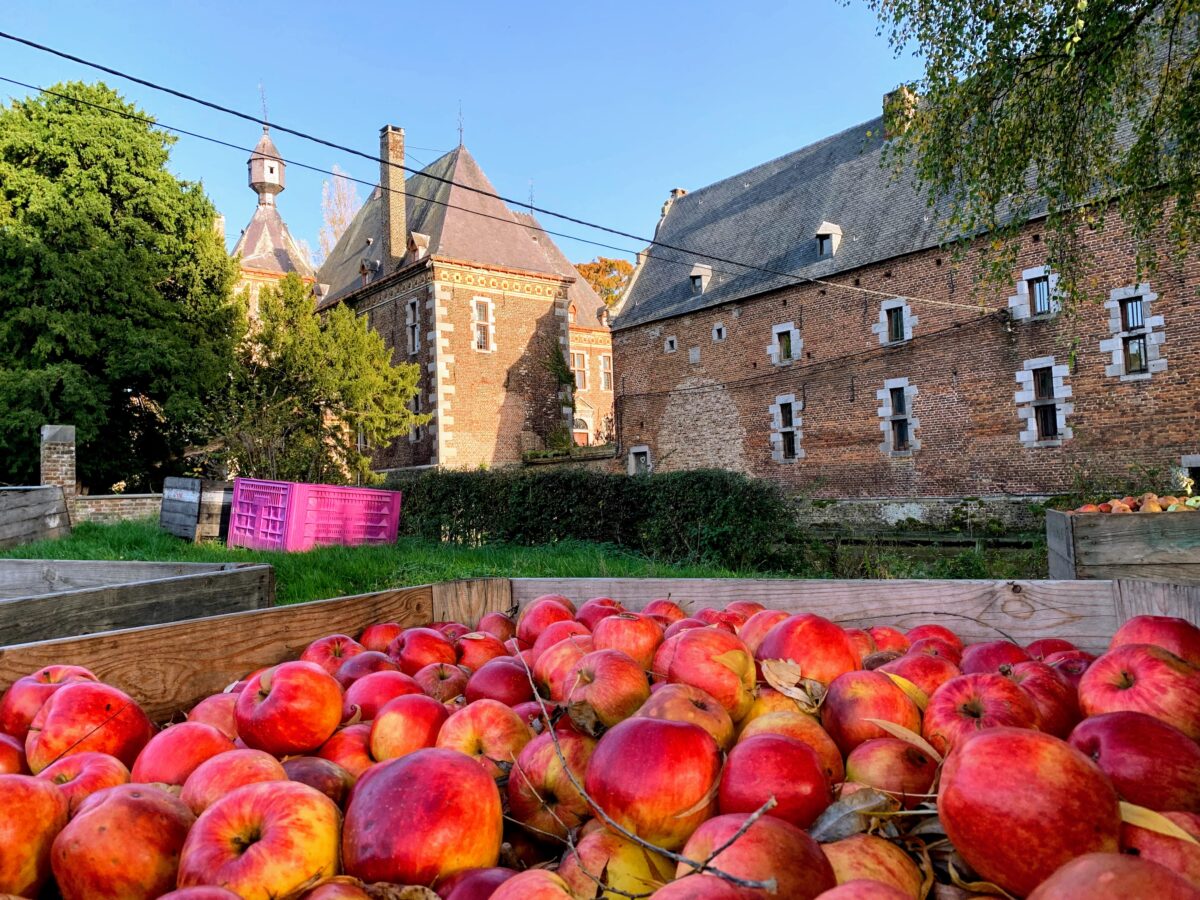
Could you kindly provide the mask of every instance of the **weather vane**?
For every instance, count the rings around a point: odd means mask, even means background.
[[[260,80],[259,87],[262,112],[262,119],[264,131],[268,129],[268,117],[267,102],[264,84]]]

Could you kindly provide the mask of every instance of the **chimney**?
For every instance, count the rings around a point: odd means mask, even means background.
[[[406,253],[406,221],[405,174],[403,167],[405,161],[403,129],[388,125],[380,129],[380,183],[383,206],[384,242],[381,254],[384,266],[383,275],[388,274],[396,269]]]
[[[687,190],[682,188],[676,188],[671,190],[668,198],[663,205],[660,215],[660,219],[655,228],[655,237],[657,237],[658,231],[661,227],[675,201],[681,197],[687,195]]]
[[[883,129],[885,141],[900,136],[906,132],[916,111],[918,100],[918,96],[914,90],[907,85],[902,85],[896,89],[885,94],[883,98]]]

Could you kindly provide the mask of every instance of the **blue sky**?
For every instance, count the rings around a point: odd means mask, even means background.
[[[743,1],[737,4],[674,0],[604,3],[494,2],[329,4],[305,0],[283,4],[214,2],[57,2],[53,0],[7,0],[0,12],[0,28],[248,112],[260,110],[259,83],[265,86],[270,119],[364,151],[376,153],[379,127],[387,122],[406,128],[410,164],[427,163],[456,144],[460,101],[467,145],[502,195],[526,199],[532,186],[535,204],[640,235],[650,235],[670,188],[695,189],[878,115],[883,93],[920,73],[912,56],[895,59],[862,0]],[[174,148],[172,167],[182,178],[201,180],[226,220],[231,245],[254,209],[255,198],[246,185],[245,154],[184,137]],[[104,78],[161,121],[251,147],[259,135],[256,126],[118,79]],[[45,86],[64,80],[97,80],[97,72],[6,41],[0,43],[0,75]],[[279,205],[294,235],[316,248],[321,218],[321,176],[292,167]],[[375,165],[286,135],[276,135],[281,155],[376,182]],[[559,243],[575,262],[617,253],[563,239]],[[543,225],[637,250],[637,244],[545,219]],[[25,92],[0,82],[0,102]]]

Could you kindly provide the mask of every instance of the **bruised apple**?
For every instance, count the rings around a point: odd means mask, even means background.
[[[71,816],[86,798],[102,789],[128,783],[130,779],[129,769],[119,760],[109,754],[90,751],[66,756],[42,770],[37,777],[56,784],[68,800]]]
[[[650,696],[649,685],[643,668],[626,654],[616,650],[597,650],[579,659],[568,676],[569,691],[566,697],[567,708],[573,722],[582,730],[593,735],[632,716]]]
[[[312,788],[325,796],[339,807],[343,804],[356,780],[351,773],[338,764],[325,758],[309,756],[293,756],[284,760],[282,766],[290,782],[298,783]]]
[[[866,741],[855,748],[846,759],[846,779],[895,795],[907,808],[913,808],[929,799],[931,788],[938,769],[938,760],[908,741],[887,737]]]
[[[38,711],[29,728],[25,746],[28,765],[33,773],[39,772],[51,763],[68,755],[90,751],[109,753],[130,767],[153,734],[153,727],[145,713],[135,701],[122,691],[99,682],[81,681],[63,685],[51,694]]]
[[[539,835],[554,835],[565,840],[569,830],[578,826],[590,813],[587,801],[573,784],[568,772],[581,784],[596,744],[595,740],[571,728],[560,728],[553,734],[544,732],[524,747],[509,775],[507,793],[512,817]]]
[[[426,694],[442,703],[463,695],[469,677],[462,668],[441,663],[435,663],[422,668],[412,677]]]
[[[24,741],[31,722],[48,697],[65,684],[83,681],[96,682],[96,676],[85,667],[66,665],[50,665],[32,674],[17,679],[4,693],[0,701],[0,731]]]
[[[923,879],[920,868],[904,850],[889,841],[872,834],[857,834],[822,846],[840,884],[856,880],[866,879],[890,885],[912,900],[920,899]]]
[[[35,897],[51,874],[51,851],[52,843],[68,821],[68,799],[52,782],[26,775],[0,775],[0,859],[0,894]]]

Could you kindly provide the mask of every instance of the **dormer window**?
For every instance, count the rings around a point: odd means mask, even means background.
[[[575,305],[571,304],[568,308],[568,320],[569,324],[575,324],[577,316],[577,310]]]
[[[692,295],[698,295],[703,294],[706,289],[710,279],[712,271],[711,266],[700,264],[696,264],[692,269],[689,275]]]
[[[818,249],[818,256],[823,257],[832,256],[832,235],[822,234],[817,235]]]
[[[817,253],[819,258],[832,257],[836,253],[842,239],[842,230],[838,225],[828,222],[822,222],[816,231]]]

